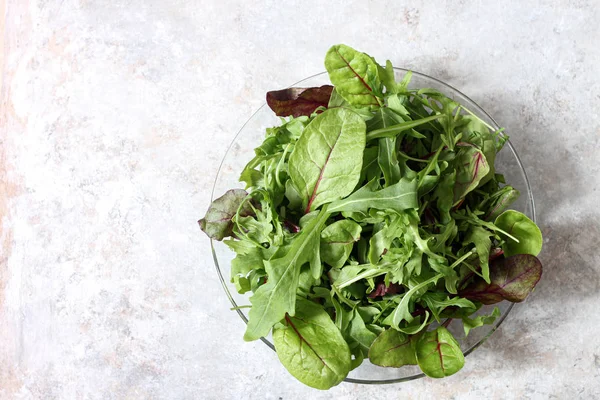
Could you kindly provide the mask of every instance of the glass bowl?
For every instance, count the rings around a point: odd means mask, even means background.
[[[265,104],[258,109],[242,127],[233,140],[226,153],[219,168],[212,191],[211,200],[222,195],[230,188],[244,188],[238,180],[239,174],[247,163],[254,155],[253,149],[262,143],[265,133],[265,129],[279,124],[281,120]],[[515,149],[508,140],[502,151],[498,153],[495,164],[498,172],[505,175],[507,183],[519,190],[521,195],[511,208],[522,212],[535,221],[535,209],[531,189],[524,169]],[[404,382],[425,376],[417,366],[406,366],[399,368],[389,368],[376,366],[365,360],[362,365],[349,373],[346,382],[366,384],[379,384]],[[243,321],[247,323],[247,309],[240,309],[236,307],[249,304],[248,296],[238,294],[230,280],[230,264],[235,254],[221,242],[210,240],[217,273],[227,296]],[[460,321],[453,321],[448,328],[454,335],[460,344],[465,356],[471,353],[494,333],[510,312],[514,304],[505,301],[494,305],[499,307],[501,313],[494,324],[473,329],[466,338]],[[476,114],[494,128],[500,129],[494,119],[472,100],[458,90],[435,78],[413,71],[410,88],[434,88],[463,105]],[[292,87],[314,87],[330,83],[327,73],[324,72],[299,81]],[[395,68],[396,79],[400,79],[408,70]],[[490,313],[495,306],[484,306],[477,314]],[[271,340],[267,337],[261,339],[267,346],[274,350]]]

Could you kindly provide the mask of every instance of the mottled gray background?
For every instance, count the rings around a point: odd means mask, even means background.
[[[419,7],[415,1],[323,1],[129,0],[0,0],[2,81],[0,121],[0,399],[142,399],[273,399],[490,398],[495,399],[600,398],[600,213],[598,209],[600,130],[600,14],[597,1],[435,1]],[[527,303],[516,308],[498,332],[469,358],[461,373],[441,381],[427,379],[387,386],[364,386],[343,383],[329,392],[317,392],[294,381],[264,344],[242,342],[243,324],[226,299],[215,274],[207,239],[201,235],[196,222],[209,205],[210,190],[219,162],[236,131],[261,103],[267,90],[279,88],[323,70],[323,57],[330,44],[347,43],[376,57],[441,78],[471,96],[507,128],[531,178],[545,241],[543,279]]]

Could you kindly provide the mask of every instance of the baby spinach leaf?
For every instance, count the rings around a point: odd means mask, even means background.
[[[471,319],[472,318],[466,317],[462,317],[463,326],[464,328],[465,336],[469,336],[468,335],[472,329],[485,325],[489,325],[493,324],[496,318],[500,316],[500,311],[498,307],[495,307],[490,315],[481,315]]]
[[[296,294],[301,266],[307,262],[311,263],[311,270],[315,264],[317,269],[322,268],[319,256],[319,242],[321,230],[328,216],[327,210],[321,210],[316,218],[312,219],[293,240],[289,248],[275,254],[272,259],[264,261],[265,269],[268,275],[268,281],[258,289],[250,299],[252,307],[249,313],[249,320],[243,340],[251,341],[267,335],[274,324],[282,320],[287,312],[294,316],[295,308]]]
[[[351,252],[355,242],[360,239],[360,234],[362,229],[360,225],[355,222],[346,219],[335,222],[322,230],[321,235],[320,249],[322,261],[334,268],[341,268],[347,260]]]
[[[326,390],[340,383],[350,371],[351,357],[348,346],[342,335],[329,316],[321,306],[309,300],[298,298],[295,316],[285,315],[284,319],[273,330],[273,340],[277,354],[281,362],[291,374],[304,384],[317,389]]]
[[[370,360],[373,364],[385,367],[400,367],[404,365],[413,365],[417,364],[415,353],[411,337],[394,329],[387,329],[380,334],[370,347],[368,355]]]
[[[478,277],[464,289],[460,291],[459,295],[468,299],[486,304],[493,304],[505,300],[513,302],[522,302],[530,294],[541,277],[542,273],[542,266],[540,261],[535,256],[527,254],[519,254],[504,258],[498,258],[491,262],[490,269],[490,284]]]
[[[356,107],[377,107],[381,104],[375,91],[381,89],[373,85],[380,85],[378,74],[378,66],[372,58],[345,45],[341,44],[330,48],[325,57],[325,66],[329,74],[329,78],[334,85],[338,94],[342,96],[347,102]]]
[[[298,141],[289,159],[289,176],[302,195],[304,208],[306,213],[315,209],[321,205],[346,196],[352,192],[358,182],[360,176],[362,155],[365,147],[365,137],[366,125],[360,116],[344,108],[337,108],[328,110],[320,114],[308,124]]]
[[[367,184],[346,198],[332,202],[329,208],[331,213],[338,212],[366,212],[371,208],[383,210],[388,209],[396,211],[402,211],[406,209],[414,208],[418,208],[417,195],[417,181],[402,178],[399,182],[384,189],[374,191]]]
[[[452,375],[462,369],[464,362],[464,356],[457,341],[445,327],[439,326],[436,330],[424,333],[417,342],[416,349],[416,354],[417,362],[422,371],[428,376],[434,378],[441,378]]]
[[[462,199],[468,193],[477,188],[483,178],[487,175],[490,170],[488,163],[483,153],[474,146],[463,146],[459,149],[455,160],[456,172],[456,182],[454,188],[454,201],[455,203]]]
[[[333,88],[331,85],[322,85],[324,86],[309,88],[289,88],[281,90],[267,92],[266,98],[267,104],[277,115],[283,117],[291,115],[294,117],[305,116],[309,116],[319,107],[327,107]]]
[[[538,226],[524,214],[513,210],[508,210],[497,217],[495,221],[496,226],[519,240],[519,243],[501,233],[499,234],[505,237],[506,241],[502,246],[505,255],[509,256],[517,254],[529,254],[537,256],[541,250],[543,241],[541,232]]]
[[[201,229],[212,239],[219,240],[232,235],[233,224],[232,219],[237,212],[240,206],[248,194],[245,190],[239,189],[231,189],[222,196],[214,200],[211,204],[204,218],[198,221]],[[240,216],[247,216],[252,214],[252,209],[249,202],[246,202],[240,211]]]

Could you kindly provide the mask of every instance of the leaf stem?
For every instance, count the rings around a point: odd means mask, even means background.
[[[406,121],[402,123],[388,127],[384,128],[377,129],[370,132],[366,134],[366,140],[368,141],[385,137],[394,137],[400,133],[404,131],[429,122],[445,117],[445,115],[441,114],[431,116],[416,120]]]
[[[496,129],[494,128],[478,116],[464,106],[461,106],[463,110],[464,110],[469,114],[477,119],[481,122],[489,129],[493,132],[496,132]]]
[[[461,257],[454,262],[454,263],[450,265],[449,269],[453,269],[461,263],[468,258],[473,254],[473,250],[471,250]]]

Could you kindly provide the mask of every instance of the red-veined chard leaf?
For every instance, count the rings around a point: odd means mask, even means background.
[[[454,202],[456,203],[463,198],[468,193],[475,189],[483,178],[487,175],[490,170],[489,166],[484,154],[477,148],[471,145],[463,145],[458,152],[455,160],[456,170],[456,178],[454,189]]]
[[[424,333],[417,342],[416,349],[416,356],[418,364],[422,371],[428,376],[434,378],[441,378],[452,375],[462,369],[464,362],[464,356],[457,341],[445,327],[439,326],[436,330]]]
[[[202,231],[203,231],[211,238],[217,240],[221,240],[232,235],[233,224],[232,219],[236,214],[240,206],[248,194],[245,190],[239,189],[233,189],[227,191],[224,195],[214,200],[209,207],[204,218],[200,219],[198,222]],[[249,203],[247,201],[240,211],[240,216],[246,216],[251,215],[253,211]]]
[[[412,337],[394,329],[387,329],[380,334],[370,347],[368,355],[370,360],[373,364],[385,367],[400,367],[406,365],[413,365],[417,364],[415,352]]]
[[[305,116],[309,116],[319,107],[327,107],[333,88],[331,85],[324,85],[320,87],[304,88],[290,88],[274,91],[269,91],[266,96],[266,100],[269,107],[274,111],[277,116],[285,117],[290,115],[294,117]]]
[[[378,75],[378,67],[376,62],[369,56],[364,53],[355,50],[345,45],[341,44],[332,46],[325,56],[325,66],[329,74],[330,80],[334,85],[338,94],[344,98],[347,102],[356,107],[377,107],[381,104],[376,92],[381,90],[381,84]]]
[[[494,304],[503,300],[507,300],[513,302],[522,302],[533,290],[535,286],[540,279],[542,274],[542,266],[540,261],[535,256],[527,254],[520,254],[511,256],[507,258],[497,258],[490,263],[490,284],[478,277],[463,290],[460,291],[459,295],[470,300],[478,301],[484,304]]]
[[[281,362],[291,374],[303,383],[311,387],[324,390],[339,384],[346,376],[350,370],[351,364],[351,354],[349,348],[340,331],[322,306],[306,299],[298,298],[295,316],[286,315],[281,323],[275,326],[273,330],[273,340],[277,354]]]
[[[306,127],[298,141],[289,159],[289,172],[291,180],[300,191],[306,214],[321,205],[346,196],[355,188],[360,176],[365,145],[366,126],[364,120],[357,114],[344,108],[328,109],[316,117]]]

